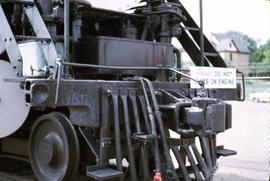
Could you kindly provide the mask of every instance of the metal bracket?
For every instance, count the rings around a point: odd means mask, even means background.
[[[38,38],[46,39],[50,39],[52,41],[50,41],[48,46],[42,46],[42,49],[45,56],[48,64],[51,69],[54,68],[53,73],[54,76],[56,74],[56,70],[55,66],[57,58],[57,53],[56,49],[49,32],[36,6],[32,6],[34,7],[25,8],[25,13],[27,16],[30,22],[37,37]]]
[[[1,3],[0,5],[0,38],[2,38],[2,40],[1,40],[4,44],[5,49],[7,53],[11,63],[12,64],[14,69],[16,72],[17,76],[21,76],[22,72],[21,73],[22,67],[22,60],[18,45],[16,41],[14,36],[7,19],[2,7]]]

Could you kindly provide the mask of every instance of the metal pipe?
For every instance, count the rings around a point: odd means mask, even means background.
[[[144,181],[148,181],[151,180],[150,172],[149,167],[149,161],[147,153],[147,147],[146,143],[143,143],[142,147],[141,148],[141,158],[142,162],[143,176],[144,178],[143,179]]]
[[[211,171],[212,167],[213,169],[212,164],[209,148],[209,144],[207,140],[207,137],[203,136],[199,136],[200,143],[202,148],[202,154],[207,165],[210,170],[211,172],[212,170]]]
[[[195,79],[194,79],[191,77],[175,69],[171,68],[167,68],[167,69],[176,73],[189,79],[190,80],[192,80],[196,82],[203,88],[204,88],[204,82],[203,81],[199,81]]]
[[[70,23],[69,24],[70,20],[70,0],[64,0],[64,43],[65,53],[65,57],[64,55],[65,62],[69,62],[69,52],[70,48],[69,43],[70,31],[69,27]]]
[[[148,157],[146,153],[146,144],[144,141],[141,145],[140,143],[140,158],[142,161],[142,166],[143,170],[144,180],[147,180],[145,181],[151,180],[150,177],[149,165],[148,161]],[[139,134],[143,133],[142,132],[140,123],[140,119],[139,114],[137,101],[136,97],[136,93],[135,90],[134,90],[130,92],[130,96],[129,96],[131,101],[134,115],[135,122],[136,128],[136,132]]]
[[[188,171],[185,165],[185,163],[181,157],[179,152],[178,148],[174,146],[173,148],[172,146],[172,150],[179,165],[179,169],[181,170],[181,174],[183,175],[184,179],[184,181],[191,181],[191,179],[190,179]]]
[[[191,167],[195,176],[196,180],[203,180],[202,175],[201,177],[200,171],[197,164],[196,163],[194,158],[192,154],[190,148],[189,150],[189,145],[184,144],[183,147],[185,151],[189,161],[191,165]]]
[[[117,93],[116,95],[113,94],[112,96],[113,100],[114,116],[114,129],[115,135],[116,155],[116,166],[117,170],[122,171],[122,159],[121,142],[120,128],[119,113],[119,108],[118,97]]]
[[[127,67],[111,66],[101,65],[89,64],[73,63],[63,62],[63,65],[68,66],[76,67],[87,68],[105,69],[118,70],[162,70],[162,69],[166,70],[166,68],[164,67]]]
[[[143,95],[139,95],[139,100],[142,110],[142,112],[144,119],[146,127],[147,134],[151,135],[152,134],[151,127],[149,122],[149,118],[147,112],[147,108],[145,104],[145,99]],[[154,153],[155,157],[158,162],[155,161],[155,170],[159,172],[160,164],[160,159],[158,147],[158,141],[156,138],[154,141],[154,145],[152,144],[150,145],[150,149],[152,149]],[[146,151],[148,147],[147,147],[144,142],[143,148],[143,152],[147,160],[145,160],[143,164],[149,166],[148,156],[147,151]],[[144,180],[146,181],[150,180],[147,175],[146,175]],[[149,173],[149,168],[147,168],[147,169]],[[155,147],[157,150],[158,151],[155,151]],[[157,155],[158,157],[155,156]],[[144,167],[143,169],[145,169]],[[156,147],[155,146],[156,144]]]
[[[132,104],[132,107],[135,121],[136,129],[137,133],[140,134],[142,133],[141,128],[139,114],[137,102],[135,92],[134,95],[131,95],[129,96]]]
[[[157,136],[157,132],[154,117],[154,115],[149,101],[147,93],[146,88],[142,79],[142,78],[137,79],[141,82],[142,87],[146,104],[146,106],[148,113],[149,118],[151,127],[151,134]],[[160,154],[159,149],[158,140],[156,139],[154,139],[154,152],[155,166],[156,172],[160,172],[161,170]]]
[[[241,74],[242,84],[242,99],[241,97],[239,101],[245,101],[245,96],[246,98],[245,91],[246,93],[245,88],[245,78],[244,73],[239,71],[240,70],[237,70],[237,74]]]
[[[59,96],[60,84],[61,78],[62,64],[60,62],[56,62],[57,68],[57,72],[58,70],[57,75],[57,83],[56,88],[55,101],[55,105],[59,104],[58,103]]]
[[[185,74],[176,69],[172,68],[162,67],[126,67],[108,66],[101,65],[87,64],[74,63],[66,62],[61,63],[65,66],[71,66],[75,67],[90,68],[103,69],[120,70],[160,70],[165,70],[174,72],[184,77],[190,79],[188,80],[192,80],[196,82],[203,88],[205,82],[196,80]]]
[[[122,102],[123,109],[124,115],[125,126],[126,134],[127,150],[129,166],[131,180],[134,181],[138,181],[137,175],[136,172],[135,160],[133,152],[133,149],[131,141],[131,132],[129,116],[128,107],[127,97],[126,92],[121,92],[120,90],[120,95]]]
[[[210,153],[212,161],[212,165],[216,166],[214,165],[216,165],[216,161],[217,157],[215,156],[218,154],[216,154],[215,137],[216,136],[212,135],[208,137],[209,145],[210,149]]]
[[[149,123],[149,119],[147,113],[147,109],[145,104],[145,100],[142,94],[141,96],[140,94],[139,99],[140,103],[142,111],[142,112],[144,119],[145,124],[147,131],[148,134],[151,134],[151,127]]]
[[[170,150],[169,145],[168,145],[163,122],[160,110],[159,111],[159,106],[157,101],[152,83],[147,79],[146,78],[142,78],[146,83],[147,84],[150,91],[150,96],[152,99],[155,115],[158,125],[161,137],[162,147],[163,147],[163,151],[167,166],[167,172],[168,176],[173,178],[177,181],[179,181],[179,179],[174,167],[172,159],[170,155]]]
[[[201,58],[201,66],[204,66],[204,41],[203,26],[203,5],[202,0],[200,0],[200,42]]]
[[[98,153],[97,152],[94,146],[93,147],[93,143],[89,139],[88,134],[87,136],[81,127],[80,125],[78,128],[78,129],[84,139],[94,155],[96,159],[97,164],[98,163],[100,162]]]
[[[210,180],[211,176],[211,174],[204,160],[201,156],[201,155],[196,146],[194,142],[191,146],[195,156],[199,164],[201,169],[204,176],[207,180]]]
[[[180,49],[174,46],[174,49],[173,50],[176,56],[175,66],[176,70],[177,68],[181,68],[182,67],[181,62],[181,53]]]

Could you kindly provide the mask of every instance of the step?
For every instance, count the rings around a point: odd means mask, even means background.
[[[218,157],[222,156],[225,157],[235,155],[237,154],[237,152],[233,150],[226,149],[222,146],[217,146],[217,148],[216,152]]]
[[[87,168],[87,176],[96,180],[106,180],[116,178],[122,177],[124,172],[116,170],[112,168],[107,164],[103,164],[105,165],[101,165],[89,166]]]
[[[15,39],[18,40],[30,40],[43,41],[50,42],[51,40],[52,39],[46,38],[41,38],[34,36],[29,36],[15,35]]]

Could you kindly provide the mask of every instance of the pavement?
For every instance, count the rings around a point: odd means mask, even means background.
[[[218,136],[218,145],[224,145],[228,149],[237,150],[237,155],[229,157],[221,158],[218,160],[219,168],[215,174],[214,181],[269,181],[270,171],[270,103],[258,103],[247,101],[243,102],[230,102],[233,107],[233,128],[219,135]]]

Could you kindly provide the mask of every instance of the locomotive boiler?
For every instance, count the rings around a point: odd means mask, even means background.
[[[99,8],[85,0],[0,0],[0,134],[1,150],[0,159],[16,160],[30,163],[35,178],[42,181],[75,180],[143,180],[147,181],[176,180],[211,180],[216,168],[218,157],[232,155],[236,153],[215,144],[217,134],[231,128],[231,105],[223,100],[238,100],[242,98],[240,85],[233,89],[206,89],[203,81],[195,79],[189,75],[189,70],[183,70],[178,49],[171,44],[172,38],[177,38],[196,66],[226,67],[225,63],[209,42],[203,35],[201,30],[178,0],[143,0],[144,4],[130,9],[129,13]],[[197,82],[199,88],[191,88],[191,81]]]

